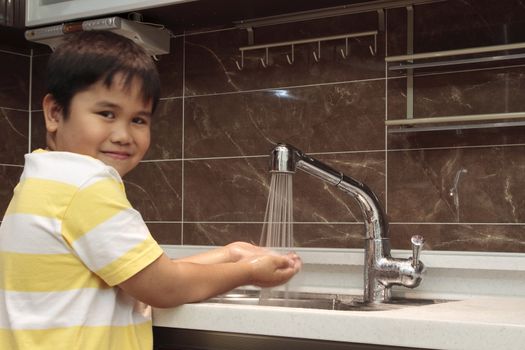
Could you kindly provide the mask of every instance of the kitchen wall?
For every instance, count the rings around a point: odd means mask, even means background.
[[[405,118],[406,113],[406,71],[387,71],[384,57],[406,53],[407,10],[402,8],[386,11],[386,25],[377,38],[377,53],[371,54],[372,37],[350,40],[350,57],[341,58],[344,41],[331,41],[322,44],[319,63],[312,58],[316,45],[295,46],[295,62],[291,65],[286,61],[287,48],[270,50],[270,65],[265,69],[259,61],[265,52],[246,52],[242,71],[236,67],[235,60],[241,61],[238,48],[248,44],[247,31],[233,28],[187,33],[172,38],[171,54],[157,57],[164,90],[153,127],[153,144],[145,159],[125,180],[129,199],[143,215],[154,236],[163,244],[221,245],[236,240],[259,242],[269,189],[268,152],[277,141],[289,143],[366,184],[375,191],[385,207],[390,221],[390,235],[393,248],[409,248],[409,237],[415,233],[425,235],[429,249],[508,252],[525,252],[525,126],[440,131],[389,133],[384,120]],[[416,70],[414,80],[414,116],[424,117],[525,111],[525,63],[524,59]],[[0,209],[4,209],[20,171],[24,152],[45,145],[40,102],[43,92],[42,74],[48,54],[42,50],[28,53],[0,51],[0,69],[4,78],[0,81],[0,132],[3,141],[0,156]],[[518,0],[491,1],[465,0],[415,6],[414,52],[424,52],[525,41],[525,6]],[[360,209],[349,196],[300,171],[294,176],[295,244],[302,247],[362,247],[364,230]],[[256,28],[254,34],[254,44],[278,42],[380,29],[377,12],[359,14]]]
[[[12,194],[12,190],[21,174],[23,165],[23,155],[29,150],[30,110],[29,100],[30,88],[30,68],[31,52],[20,43],[23,37],[19,30],[0,27],[0,212],[4,212]]]

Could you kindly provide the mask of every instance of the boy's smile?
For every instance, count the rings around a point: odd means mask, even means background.
[[[44,99],[44,110],[49,138],[49,146],[52,150],[72,152],[90,156],[99,160],[113,167],[123,176],[135,167],[143,157],[150,144],[151,102],[144,102],[140,81],[134,78],[130,85],[125,86],[123,76],[117,73],[112,84],[109,88],[100,81],[74,95],[71,101],[68,117],[64,119],[62,109],[56,103],[52,95],[47,95]]]

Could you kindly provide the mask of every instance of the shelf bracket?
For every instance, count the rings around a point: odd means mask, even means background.
[[[413,74],[413,69],[407,69],[406,76],[407,89],[406,94],[406,115],[407,119],[412,119],[414,115],[414,97]],[[413,6],[411,5],[406,7],[407,13],[407,55],[412,55],[414,51],[414,15]]]

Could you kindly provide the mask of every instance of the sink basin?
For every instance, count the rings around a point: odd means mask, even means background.
[[[373,304],[367,304],[362,302],[362,296],[350,295],[296,292],[274,291],[263,290],[262,292],[255,290],[236,290],[229,293],[225,294],[206,300],[205,302],[212,303],[234,304],[241,305],[253,305],[304,308],[330,310],[363,311],[382,311],[393,310],[408,307],[435,304],[449,301],[450,300],[432,299],[393,299],[387,303]]]

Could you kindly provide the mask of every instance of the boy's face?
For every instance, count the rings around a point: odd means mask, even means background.
[[[76,94],[71,101],[68,118],[64,120],[61,110],[50,94],[44,100],[44,110],[47,130],[50,137],[50,145],[51,150],[72,152],[90,156],[99,160],[113,167],[123,176],[135,167],[143,157],[149,146],[152,102],[145,103],[140,90],[141,84],[135,78],[128,89],[124,86],[122,76],[117,73],[110,88],[106,87],[102,82],[97,82],[87,89]]]

